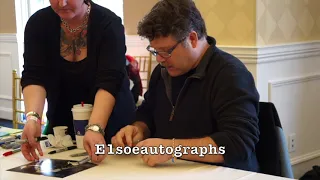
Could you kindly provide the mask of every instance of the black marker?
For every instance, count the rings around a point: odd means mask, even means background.
[[[71,146],[69,147],[68,147],[56,150],[52,151],[51,151],[47,154],[53,154],[66,151],[75,149],[78,147],[76,146]]]

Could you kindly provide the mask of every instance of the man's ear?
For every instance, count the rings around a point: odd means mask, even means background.
[[[197,33],[194,31],[192,31],[189,35],[190,45],[191,43],[192,48],[196,48],[198,44],[198,39],[199,41]]]

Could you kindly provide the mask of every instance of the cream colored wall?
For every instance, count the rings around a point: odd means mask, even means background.
[[[320,0],[257,0],[257,44],[260,45],[283,44],[316,40],[320,40],[320,13],[319,9],[320,5]]]
[[[218,45],[241,45],[252,46],[256,45],[256,0],[194,0],[197,6],[202,14],[204,19],[207,26],[208,34],[215,37],[217,40]],[[151,10],[152,6],[159,0],[124,0],[124,22],[127,35],[136,35],[136,27],[138,23],[143,17],[147,13]],[[140,8],[131,8],[138,4]]]
[[[279,1],[271,0],[195,0],[196,4],[202,13],[208,28],[208,33],[216,38],[219,45],[243,45],[247,46],[279,44],[316,40],[320,40],[320,11],[317,10],[320,5],[320,0],[283,0]],[[124,22],[127,34],[132,35],[136,35],[136,27],[140,19],[150,10],[157,0],[124,0]],[[16,24],[14,0],[2,0],[0,8],[0,33],[16,33]],[[139,8],[131,8],[137,5],[139,5]]]
[[[151,9],[158,1],[159,0],[124,0],[124,25],[126,30],[126,34],[129,35],[136,35],[137,33],[137,27],[138,23]]]
[[[16,33],[16,26],[15,9],[15,1],[13,0],[1,0],[0,13],[0,33]]]
[[[218,45],[235,45],[254,46],[256,43],[256,0],[194,0],[197,6],[201,12],[206,23],[209,35],[214,36],[217,40]]]

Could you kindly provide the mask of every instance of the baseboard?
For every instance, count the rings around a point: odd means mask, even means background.
[[[12,109],[11,108],[1,107],[0,108],[0,118],[3,119],[12,120]]]
[[[309,161],[316,158],[320,157],[320,150],[319,150],[305,154],[292,158],[291,158],[290,162],[291,160],[291,165],[295,165],[300,164],[304,162]]]

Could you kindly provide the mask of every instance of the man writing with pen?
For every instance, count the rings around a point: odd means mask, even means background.
[[[121,129],[112,139],[112,144],[119,147],[134,146],[135,141],[140,140],[136,147],[166,147],[175,149],[180,146],[192,149],[202,147],[210,149],[210,147],[225,148],[225,154],[210,153],[200,156],[196,153],[188,152],[179,157],[186,160],[210,163],[243,170],[254,171],[260,171],[255,151],[255,147],[259,139],[258,115],[259,103],[259,96],[252,75],[241,61],[235,57],[219,49],[214,38],[207,35],[205,23],[193,0],[160,0],[138,25],[138,34],[149,40],[150,44],[147,48],[156,58],[159,65],[153,70],[150,80],[148,90],[145,94],[143,103],[137,109],[135,122]],[[150,166],[155,166],[173,159],[177,156],[173,154],[150,153],[141,155],[142,161]]]

